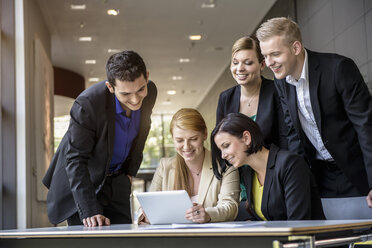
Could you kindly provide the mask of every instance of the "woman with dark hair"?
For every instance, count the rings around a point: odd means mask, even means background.
[[[202,145],[207,138],[207,128],[204,119],[196,109],[184,108],[176,112],[172,118],[170,125],[170,131],[172,135],[177,155],[170,158],[162,158],[158,167],[155,173],[150,187],[150,191],[186,190],[195,206],[186,211],[185,217],[197,223],[228,221],[234,220],[237,214],[239,195],[239,174],[237,169],[233,168],[224,171],[222,180],[218,180],[213,174],[210,152]],[[141,214],[137,223],[141,224],[148,223],[146,216]]]
[[[228,168],[227,166],[232,166],[239,169],[247,194],[246,208],[248,213],[247,220],[289,220],[324,219],[324,216],[321,203],[315,183],[307,164],[301,157],[284,150],[279,149],[275,144],[272,144],[269,150],[263,146],[264,142],[263,136],[258,125],[251,119],[245,115],[240,113],[230,113],[216,126],[211,135],[212,161],[214,174],[219,179],[223,178],[222,172]],[[244,167],[245,163],[249,165]]]

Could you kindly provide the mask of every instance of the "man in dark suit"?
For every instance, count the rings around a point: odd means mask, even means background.
[[[151,121],[150,117],[157,95],[157,89],[153,82],[148,80],[149,74],[141,57],[133,51],[125,51],[112,55],[109,59],[106,66],[107,80],[90,87],[80,94],[72,106],[70,114],[71,118],[69,128],[62,140],[43,180],[44,185],[49,188],[47,199],[48,216],[52,224],[57,224],[67,219],[69,225],[81,225],[90,226],[131,223],[130,199],[131,189],[131,178],[136,175],[142,160],[144,144],[149,132]]]
[[[297,24],[289,19],[280,17],[271,19],[261,25],[257,32],[257,36],[260,41],[260,46],[267,65],[275,74],[275,84],[281,101],[286,123],[288,128],[288,146],[290,150],[304,156],[309,163],[318,183],[322,197],[341,197],[367,195],[367,203],[372,208],[372,102],[370,93],[355,63],[350,59],[339,55],[313,52],[304,48],[302,43],[300,30]]]

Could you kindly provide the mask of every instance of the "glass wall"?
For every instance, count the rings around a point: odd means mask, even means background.
[[[174,147],[171,135],[169,130],[169,126],[172,116],[173,115],[152,115],[151,119],[152,119],[151,129],[148,136],[143,153],[144,157],[141,165],[141,169],[156,168],[158,165],[160,158],[165,157],[170,157],[175,155]],[[67,130],[69,125],[70,117],[68,114],[63,116],[55,117],[54,120],[54,148],[56,152],[58,146]]]

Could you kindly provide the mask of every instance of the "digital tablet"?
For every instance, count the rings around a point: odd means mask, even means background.
[[[177,190],[175,191],[168,191],[146,192],[136,193],[134,194],[137,198],[151,225],[152,224],[163,224],[186,223],[193,223],[185,218],[186,210],[193,206],[191,201],[186,191],[184,190]]]

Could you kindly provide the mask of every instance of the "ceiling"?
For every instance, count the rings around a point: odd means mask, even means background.
[[[151,80],[155,82],[158,88],[158,97],[153,113],[173,113],[182,107],[197,107],[224,70],[228,66],[231,54],[231,47],[235,40],[253,31],[276,0],[122,0],[37,0],[52,37],[52,61],[53,65],[77,72],[85,78],[87,87],[91,85],[89,78],[96,77],[100,81],[106,79],[105,72],[105,65],[108,58],[112,53],[108,49],[131,50],[137,51],[143,58],[148,68]],[[201,34],[201,41],[189,41],[189,35]],[[71,10],[71,4],[78,5],[85,4],[85,10]],[[119,10],[119,14],[115,16],[106,15],[109,8]],[[92,36],[92,42],[80,42],[79,37]],[[215,8],[202,8],[202,4],[214,4]],[[190,63],[179,63],[180,58],[188,58]],[[85,60],[96,60],[96,64],[85,64]],[[176,90],[176,95],[167,94],[167,90]],[[180,80],[172,80],[174,76],[183,78]]]

